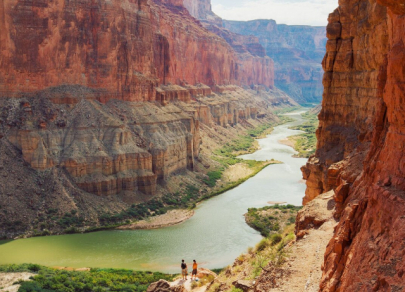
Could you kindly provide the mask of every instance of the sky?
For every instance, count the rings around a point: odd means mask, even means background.
[[[301,25],[325,26],[327,23],[327,16],[338,7],[338,0],[211,0],[213,11],[222,18],[228,20],[239,20],[268,19],[274,19],[278,24]]]

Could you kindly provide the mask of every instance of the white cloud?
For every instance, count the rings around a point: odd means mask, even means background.
[[[234,0],[230,3],[226,0],[212,0],[213,11],[218,15],[224,19],[231,20],[239,20],[272,19],[276,20],[278,24],[301,25],[326,25],[329,13],[333,12],[338,6],[338,0],[241,0]]]

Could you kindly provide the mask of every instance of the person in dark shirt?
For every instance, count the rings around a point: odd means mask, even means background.
[[[183,280],[187,280],[187,265],[184,261],[184,260],[183,258],[181,265],[182,274]]]

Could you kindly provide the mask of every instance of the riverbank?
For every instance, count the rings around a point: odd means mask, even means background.
[[[249,248],[248,251],[236,258],[233,264],[224,269],[213,282],[207,292],[228,292],[238,288],[244,291],[277,292],[289,291],[294,292],[308,291],[315,292],[319,291],[319,284],[322,274],[323,253],[332,235],[336,222],[333,216],[334,208],[333,191],[321,195],[298,212],[298,223],[303,232],[296,237],[294,233],[295,224],[291,223],[288,216],[280,216],[280,226],[284,226],[279,233],[274,233],[265,238],[253,248]],[[265,221],[271,209],[272,217],[274,209],[263,208],[254,211],[261,221]],[[291,206],[290,210],[296,213],[298,209]],[[247,216],[255,217],[253,213]]]
[[[301,158],[308,158],[315,153],[316,145],[317,141],[316,134],[316,130],[319,124],[317,117],[317,113],[312,111],[301,114],[306,121],[301,125],[295,126],[290,129],[303,131],[304,133],[297,135],[291,136],[286,139],[279,140],[279,142],[285,145],[289,146],[293,148],[297,151],[297,154],[294,154],[294,157]]]
[[[172,226],[182,223],[194,215],[194,210],[186,210],[178,209],[176,210],[171,210],[164,214],[143,220],[130,224],[121,226],[116,229],[121,230],[128,230],[149,229],[154,229]]]
[[[0,266],[0,284],[5,286],[0,286],[0,291],[16,291],[19,289],[24,292],[35,291],[39,292],[64,291],[122,291],[145,292],[150,284],[161,279],[168,281],[173,281],[174,275],[160,273],[158,272],[140,272],[131,270],[117,269],[98,269],[96,268],[84,271],[49,268],[44,266],[32,264],[23,264],[19,265],[4,265]]]

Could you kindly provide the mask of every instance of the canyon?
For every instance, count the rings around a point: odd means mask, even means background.
[[[296,101],[301,104],[318,103],[322,100],[323,89],[322,80],[323,71],[321,63],[325,52],[325,47],[327,39],[325,33],[325,27],[299,26],[278,24],[273,20],[231,21],[222,19],[214,13],[209,0],[201,0],[195,1],[185,0],[184,5],[195,18],[200,20],[204,27],[225,39],[240,55],[269,56],[274,62],[274,85],[285,92]]]
[[[274,110],[320,100],[323,91],[322,109],[319,114],[318,142],[316,152],[301,170],[307,186],[303,202],[305,206],[296,223],[297,249],[303,250],[306,242],[321,232],[323,244],[329,234],[334,233],[326,247],[321,274],[314,276],[320,283],[320,291],[331,292],[356,291],[404,291],[404,253],[405,129],[404,103],[405,65],[405,0],[340,0],[338,9],[329,15],[325,39],[321,28],[279,25],[270,20],[239,22],[223,20],[212,12],[210,0],[177,0],[79,1],[22,1],[0,0],[0,238],[13,238],[23,235],[33,235],[42,218],[78,218],[90,226],[97,226],[105,214],[113,214],[163,195],[178,192],[181,185],[189,183],[200,189],[203,185],[202,178],[219,164],[209,157],[216,148],[212,144],[224,144],[258,126],[278,123]],[[311,205],[329,209],[325,220],[312,219]],[[269,277],[264,272],[255,285],[266,292]],[[319,64],[325,45],[327,50],[322,62],[323,74]],[[333,211],[328,204],[333,196]],[[54,226],[45,227],[63,233]],[[319,254],[313,245],[311,253]]]
[[[210,159],[212,150],[203,143],[214,137],[218,144],[228,142],[251,129],[263,124],[276,123],[278,119],[272,112],[276,108],[297,105],[289,96],[274,87],[274,69],[272,59],[262,54],[240,53],[230,46],[225,39],[207,30],[190,14],[181,1],[103,1],[91,4],[79,1],[35,2],[0,0],[0,135],[1,159],[0,169],[1,189],[0,237],[10,238],[29,233],[46,217],[71,216],[90,225],[98,225],[100,216],[118,212],[136,204],[179,190],[178,179],[173,179],[174,174],[202,188],[204,175],[218,165]],[[218,127],[223,128],[229,135],[218,138]],[[49,225],[46,230],[58,227]]]

